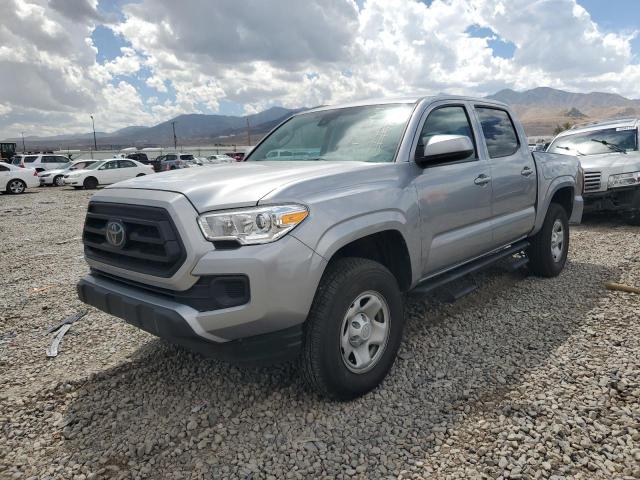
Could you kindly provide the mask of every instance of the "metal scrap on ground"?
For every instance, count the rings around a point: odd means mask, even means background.
[[[50,346],[47,348],[46,353],[48,357],[56,357],[58,354],[58,349],[62,339],[66,332],[71,328],[71,324],[64,324],[59,330],[57,334],[54,338]]]
[[[612,282],[607,282],[606,284],[605,282],[605,287],[610,290],[622,291],[624,292],[631,293],[640,294],[640,288]]]

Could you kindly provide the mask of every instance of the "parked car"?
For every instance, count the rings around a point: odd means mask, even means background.
[[[393,363],[403,335],[403,294],[427,295],[436,288],[500,260],[510,259],[514,269],[527,263],[529,272],[551,278],[563,271],[568,252],[570,220],[579,221],[582,211],[582,175],[577,157],[529,152],[523,128],[508,105],[481,98],[441,96],[398,101],[361,102],[337,107],[322,107],[293,116],[264,138],[242,164],[163,174],[162,179],[134,179],[96,193],[90,201],[83,236],[85,255],[92,271],[78,283],[79,299],[158,336],[199,351],[229,359],[256,362],[297,357],[307,383],[323,395],[346,400],[366,393],[381,382]],[[319,149],[319,156],[296,162],[269,161],[269,152],[292,148]]]
[[[52,154],[36,154],[32,155],[26,155],[22,157],[20,167],[32,168],[39,172],[46,170],[55,170],[60,169],[70,162],[70,160],[67,156]]]
[[[64,174],[64,183],[77,189],[84,188],[93,189],[100,185],[107,185],[119,182],[121,181],[154,173],[153,167],[145,165],[134,160],[126,159],[109,159],[111,160],[98,161],[81,170],[77,170]]]
[[[41,187],[42,186],[64,186],[64,175],[72,171],[85,169],[99,160],[85,160],[81,159],[70,162],[63,168],[55,170],[47,170],[43,171],[38,174]]]
[[[149,159],[146,153],[137,152],[135,153],[131,153],[127,154],[125,158],[134,160],[146,165],[152,165],[153,161],[149,160]]]
[[[195,158],[192,154],[178,153],[168,153],[170,154],[163,155],[155,159],[155,163],[156,171],[166,171],[185,168],[188,168],[194,165]]]
[[[226,154],[226,155],[233,159],[237,162],[240,162],[244,160],[245,154],[244,152],[230,152]]]
[[[565,131],[557,135],[547,149],[548,152],[565,154],[578,155],[584,172],[584,192],[585,212],[608,212],[621,214],[631,224],[640,226],[640,165],[639,134],[640,119],[618,119],[590,124]]]
[[[207,157],[206,157],[210,164],[218,164],[233,163],[234,161],[235,160],[227,155],[219,154],[214,154],[216,155],[211,155]]]
[[[16,194],[23,193],[26,189],[39,186],[39,182],[37,172],[33,169],[21,168],[11,164],[0,163],[0,191],[4,191],[11,194]]]
[[[12,163],[11,164],[19,167],[19,166],[23,165],[23,160],[26,155],[27,154],[15,154],[12,158],[8,163]]]

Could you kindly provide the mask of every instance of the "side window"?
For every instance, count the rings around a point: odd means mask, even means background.
[[[128,160],[120,160],[119,163],[119,168],[128,168],[137,166],[132,162]]]
[[[42,163],[56,163],[56,157],[52,156],[43,156],[41,162]]]
[[[0,172],[5,172],[10,170],[9,168],[4,166],[0,165]]]
[[[56,162],[57,163],[68,163],[69,161],[70,160],[66,157],[60,156],[56,157],[55,156]]]
[[[117,168],[117,162],[115,161],[108,161],[110,162],[106,162],[103,166],[102,169],[108,170],[109,169],[113,169]]]
[[[430,113],[425,122],[419,138],[417,155],[420,155],[424,148],[432,137],[436,135],[460,135],[467,136],[474,145],[474,153],[464,160],[478,158],[475,149],[475,141],[469,118],[467,114],[466,109],[462,106],[446,106],[437,108]]]
[[[175,155],[167,155],[165,160],[170,161],[177,160],[177,156]]]
[[[490,159],[508,156],[515,154],[519,148],[519,140],[512,121],[509,115],[506,111],[494,108],[484,107],[476,107],[476,111],[481,124]]]

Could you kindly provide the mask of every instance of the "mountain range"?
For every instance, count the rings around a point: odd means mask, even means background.
[[[99,148],[112,148],[156,146],[169,146],[173,144],[173,134],[172,123],[175,123],[176,135],[180,145],[246,144],[248,132],[253,144],[278,124],[293,114],[307,108],[291,109],[280,107],[272,107],[262,112],[246,116],[211,115],[205,114],[185,114],[153,126],[130,126],[110,133],[96,132]],[[521,92],[505,89],[487,97],[504,102],[512,106],[522,122],[529,137],[549,137],[558,126],[601,120],[605,118],[640,116],[640,99],[629,99],[617,94],[598,92],[586,93],[576,93],[545,87],[540,87]],[[29,149],[56,148],[90,148],[93,143],[93,132],[82,134],[72,134],[49,137],[25,136]],[[20,144],[22,139],[9,139]]]

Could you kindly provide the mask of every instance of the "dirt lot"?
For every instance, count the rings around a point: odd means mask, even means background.
[[[262,369],[237,368],[178,349],[93,309],[66,334],[58,358],[48,359],[44,352],[51,339],[45,329],[84,307],[76,298],[75,283],[86,270],[80,240],[84,212],[91,193],[44,187],[20,196],[0,195],[0,478],[104,478],[466,478],[640,478],[640,295],[605,291],[605,280],[640,285],[640,230],[612,220],[592,220],[572,231],[569,265],[560,278],[544,280],[494,269],[470,279],[481,288],[453,305],[433,300],[409,303],[407,326],[401,356],[381,388],[352,403],[330,403],[304,390],[293,363]]]

